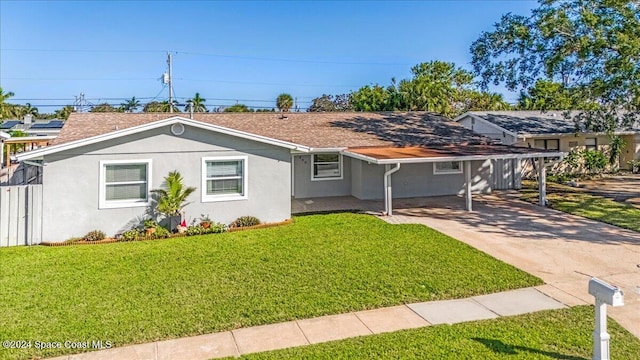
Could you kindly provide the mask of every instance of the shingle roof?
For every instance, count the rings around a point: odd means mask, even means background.
[[[535,111],[473,111],[469,113],[479,117],[509,131],[519,134],[533,134],[572,133],[576,133],[576,126],[573,120],[564,117],[564,111],[549,111],[545,112]]]
[[[486,143],[488,139],[469,130],[456,123],[436,114],[423,112],[399,113],[349,113],[197,113],[193,115],[194,120],[314,148],[338,148],[360,146],[397,146],[443,144],[477,144]],[[177,116],[188,118],[190,114],[146,113],[72,113],[52,145],[57,145],[96,136]]]

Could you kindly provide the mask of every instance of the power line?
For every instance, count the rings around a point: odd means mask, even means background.
[[[384,66],[395,65],[410,66],[415,65],[410,63],[392,62],[379,62],[355,61],[351,62],[347,61],[338,61],[305,59],[281,58],[254,56],[234,55],[214,53],[199,52],[172,50],[173,51],[161,50],[99,50],[77,49],[40,49],[18,48],[0,48],[0,51],[31,52],[52,52],[75,53],[160,53],[158,52],[199,56],[249,60],[260,61],[289,62],[305,63],[326,64],[349,65],[375,65]]]

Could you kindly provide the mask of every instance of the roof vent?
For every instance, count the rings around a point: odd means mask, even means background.
[[[288,116],[283,114],[280,116],[280,119],[288,119]]]
[[[119,129],[117,125],[115,125],[113,130],[119,130]]]

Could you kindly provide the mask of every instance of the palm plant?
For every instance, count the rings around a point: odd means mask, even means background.
[[[202,98],[199,93],[196,93],[194,97],[194,98],[187,100],[187,104],[185,107],[185,111],[202,112],[209,112],[204,104],[205,101],[206,103],[206,99]]]
[[[0,119],[11,118],[16,116],[15,111],[16,113],[16,106],[12,104],[7,103],[6,100],[15,95],[13,92],[4,92],[1,86],[0,88]]]
[[[179,222],[179,221],[174,224],[174,220],[180,216],[182,210],[187,204],[187,198],[197,189],[194,187],[185,187],[181,174],[176,170],[169,172],[169,173],[165,180],[163,188],[151,190],[151,192],[157,196],[157,203],[156,208],[158,212],[169,219],[170,228],[172,231]]]
[[[288,112],[293,106],[293,99],[291,95],[289,94],[283,93],[278,96],[276,101],[276,105],[279,110],[283,112]]]
[[[141,106],[140,101],[135,98],[135,96],[125,102],[120,104],[122,109],[126,112],[129,113],[134,112]]]

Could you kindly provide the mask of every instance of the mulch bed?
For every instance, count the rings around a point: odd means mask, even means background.
[[[47,246],[60,246],[83,245],[89,245],[106,244],[120,242],[130,242],[126,241],[119,240],[112,238],[106,238],[98,241],[90,241],[80,240],[76,241],[56,242],[41,242],[40,245]],[[228,228],[226,232],[231,232],[256,229],[267,228],[291,224],[293,220],[292,219],[288,219],[282,222],[272,223],[266,223],[253,226],[245,227],[240,227]],[[135,241],[157,240],[161,240],[162,238],[143,237]],[[177,233],[175,234],[171,234],[168,238],[185,237],[188,235],[184,234]]]

